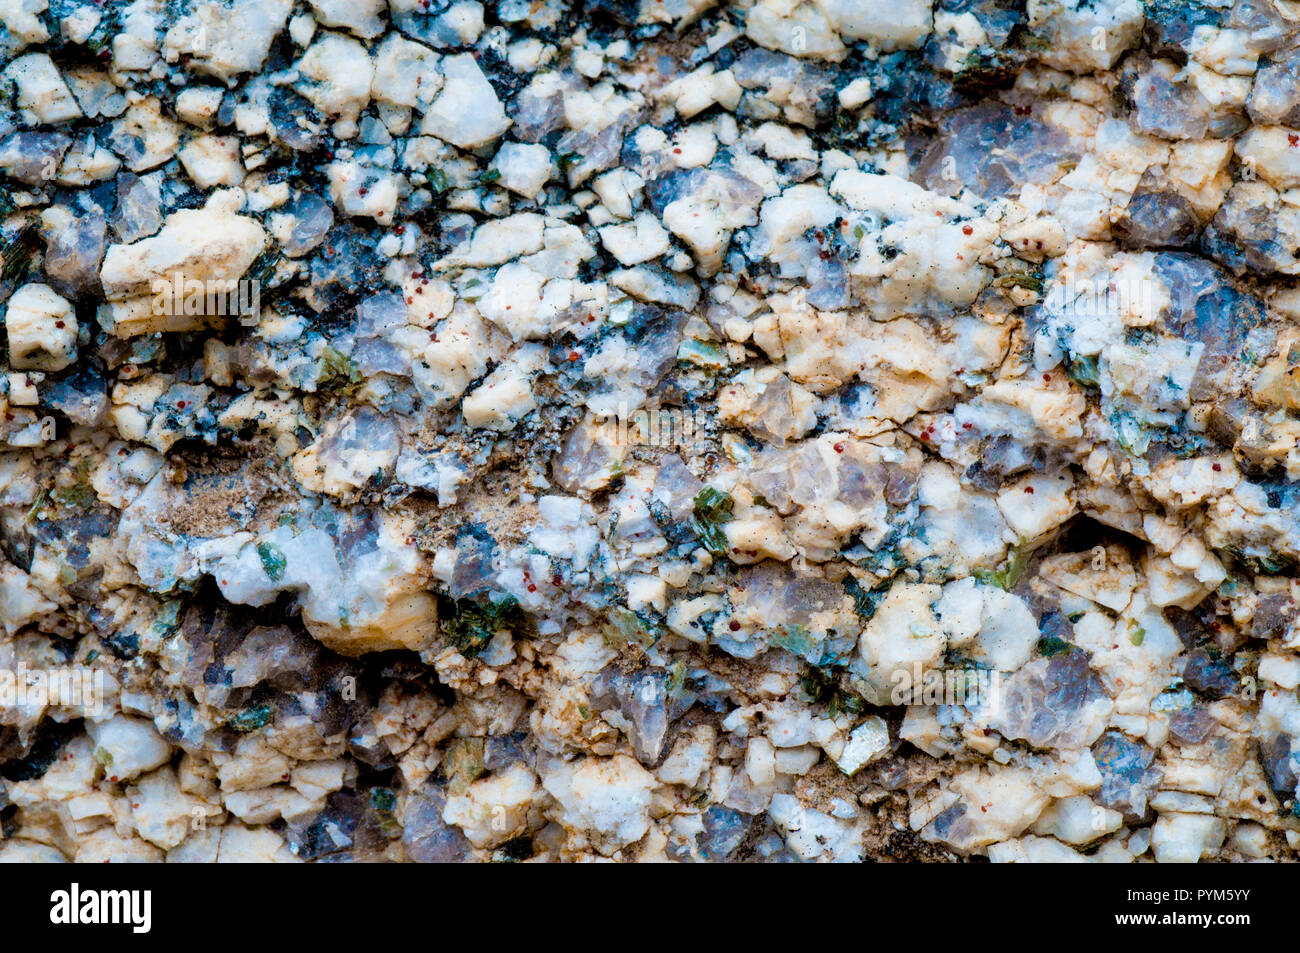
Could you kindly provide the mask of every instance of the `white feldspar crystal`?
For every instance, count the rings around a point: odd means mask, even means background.
[[[75,360],[78,323],[71,304],[45,285],[29,284],[21,288],[10,297],[3,314],[11,364],[17,368],[54,371],[62,370]]]

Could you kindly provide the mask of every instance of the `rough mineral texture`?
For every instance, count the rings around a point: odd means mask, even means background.
[[[1300,6],[1263,0],[0,0],[0,861],[840,861],[1149,862],[1295,860],[1300,833]]]

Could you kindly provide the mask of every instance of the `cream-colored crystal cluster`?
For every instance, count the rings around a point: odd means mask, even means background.
[[[0,861],[787,861],[938,860],[1155,862],[1286,860],[1300,847],[1300,288],[1300,6],[1282,0],[161,0],[0,0]]]

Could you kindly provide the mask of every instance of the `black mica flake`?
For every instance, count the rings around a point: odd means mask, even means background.
[[[31,730],[25,742],[20,739],[17,731],[6,726],[0,729],[0,777],[10,782],[18,782],[39,780],[59,757],[64,745],[83,733],[83,722],[79,719],[61,722],[46,718]]]

